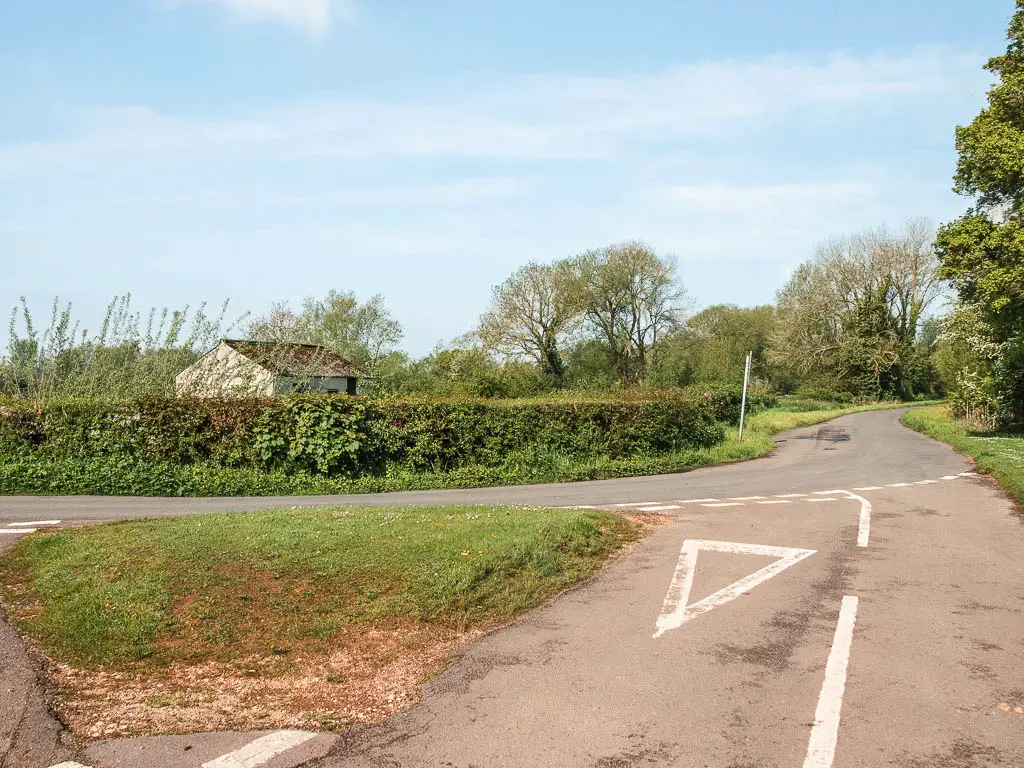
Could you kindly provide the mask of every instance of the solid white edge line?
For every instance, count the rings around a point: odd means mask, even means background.
[[[64,762],[52,766],[49,768],[89,768],[91,767],[73,761]]]
[[[36,532],[37,529],[31,528],[20,528],[18,529],[0,529],[0,534],[5,534],[16,535],[32,533]]]
[[[808,503],[821,503],[834,502],[839,500],[833,497],[823,497],[819,498],[807,498],[802,500]]]
[[[869,486],[865,487],[859,487],[852,489],[855,491],[871,491],[880,490],[884,487],[878,486]]]
[[[958,479],[959,475],[948,475],[940,478],[940,480],[953,480]]]
[[[789,498],[801,498],[809,495],[805,493],[790,493],[788,494],[783,494],[775,495],[775,498],[780,498],[784,499]]]
[[[842,705],[846,685],[847,673],[859,599],[855,596],[844,596],[833,642],[827,662],[824,681],[820,693],[803,768],[831,768],[835,758]]]
[[[44,521],[20,522],[8,523],[9,527],[20,527],[43,526],[49,526],[61,524],[61,520],[42,520]]]
[[[869,542],[872,505],[870,501],[863,497],[851,492],[847,492],[850,498],[854,499],[860,502],[861,506],[858,528],[857,547],[867,547]]]
[[[939,481],[933,480],[920,480],[922,481],[918,481],[914,484],[918,485],[935,484]]]
[[[622,503],[613,505],[616,507],[634,507],[653,506],[661,504],[661,502],[632,502],[628,503]]]
[[[680,506],[676,505],[662,505],[660,506],[647,506],[640,508],[640,511],[651,512],[663,511],[668,510],[677,510],[681,508]]]
[[[767,498],[763,496],[747,496],[743,497],[728,497],[728,500],[733,501],[748,501],[759,500]]]
[[[896,488],[907,487],[911,485],[910,483],[893,483],[895,484],[891,484],[887,485],[887,487]]]
[[[202,764],[202,768],[254,768],[264,764],[276,756],[305,742],[315,737],[318,734],[302,731],[286,730],[272,733],[259,738],[237,750]]]
[[[817,491],[811,492],[815,495],[831,495],[845,493],[848,491],[841,489],[835,489],[833,490],[827,490]]]

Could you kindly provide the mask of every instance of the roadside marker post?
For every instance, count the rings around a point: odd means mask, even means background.
[[[742,444],[743,434],[745,409],[752,358],[752,351],[746,357],[743,390],[741,404],[741,410],[738,435],[738,442]]]

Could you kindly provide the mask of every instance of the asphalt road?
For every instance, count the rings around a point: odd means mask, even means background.
[[[321,736],[263,762],[224,762],[224,766],[315,767],[514,766],[803,768],[985,768],[1024,765],[1024,525],[1004,495],[951,450],[899,426],[897,412],[859,414],[783,436],[779,453],[767,459],[679,475],[566,485],[326,499],[229,500],[0,499],[0,524],[43,518],[88,520],[312,503],[528,503],[642,507],[672,519],[582,587],[472,645],[424,691],[422,702],[378,726],[351,729],[341,737]],[[92,768],[198,766],[222,749],[236,749],[257,734],[186,737],[195,750],[183,751],[182,738],[115,741],[93,745],[73,758]],[[34,768],[52,765],[34,756],[25,763],[0,763]],[[4,698],[0,695],[0,721],[14,718]]]

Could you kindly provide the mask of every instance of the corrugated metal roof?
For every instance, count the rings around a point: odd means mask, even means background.
[[[223,339],[225,344],[262,367],[280,375],[301,377],[308,376],[322,376],[368,378],[368,373],[350,361],[322,346],[279,342],[269,342]]]

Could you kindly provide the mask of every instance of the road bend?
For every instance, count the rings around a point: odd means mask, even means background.
[[[898,411],[854,415],[780,436],[780,451],[763,460],[669,476],[550,486],[318,499],[231,500],[11,499],[0,500],[0,524],[51,518],[81,521],[315,503],[524,503],[646,510],[669,520],[587,583],[470,646],[423,693],[422,701],[380,725],[356,728],[320,741],[315,755],[281,752],[270,768],[558,766],[676,766],[716,768],[871,768],[875,766],[983,768],[1024,764],[1024,528],[1021,518],[1003,494],[949,449],[898,425]],[[170,763],[154,738],[142,763],[127,762],[124,741],[94,745],[76,757],[91,768],[131,765],[192,766],[179,750]]]

